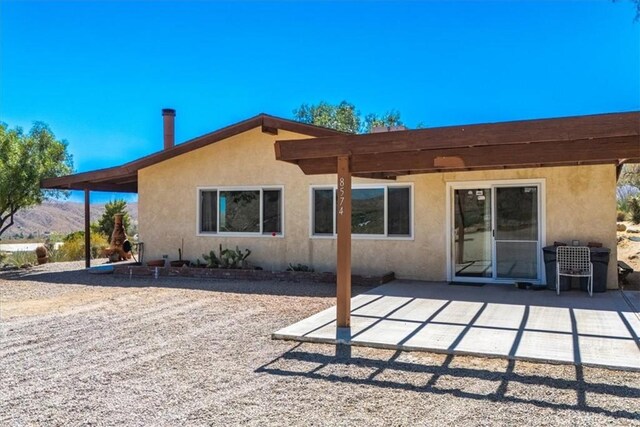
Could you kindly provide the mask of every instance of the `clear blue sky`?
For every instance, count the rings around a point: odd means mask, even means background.
[[[34,119],[48,123],[58,138],[67,139],[78,172],[117,165],[162,149],[161,107],[175,108],[178,143],[262,112],[289,118],[300,103],[351,101],[364,113],[398,109],[409,128],[421,122],[430,127],[445,125],[640,110],[640,23],[634,23],[634,6],[630,1],[510,2],[318,2],[112,2],[17,2],[3,0],[0,5],[1,65],[0,121],[28,128]]]

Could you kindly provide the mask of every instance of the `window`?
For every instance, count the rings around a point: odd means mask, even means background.
[[[314,219],[313,234],[320,235],[334,235],[334,189],[316,189],[313,194],[314,198],[313,206],[314,208]]]
[[[411,198],[411,186],[403,185],[386,185],[384,186],[368,186],[354,187],[352,191],[352,231],[354,235],[385,238],[403,237],[408,238],[412,237]],[[336,228],[335,215],[336,191],[335,187],[318,188],[312,188],[311,213],[311,228],[313,236],[334,236]]]
[[[282,188],[250,188],[234,189],[220,188],[218,189],[199,189],[199,195],[200,207],[199,211],[198,230],[200,234],[248,234],[252,235],[265,234],[273,234],[282,235],[283,224],[282,205]]]

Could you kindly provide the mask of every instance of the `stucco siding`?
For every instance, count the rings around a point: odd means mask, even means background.
[[[318,272],[335,270],[336,239],[309,238],[309,197],[311,185],[334,185],[336,176],[305,176],[297,166],[275,160],[273,145],[276,139],[299,139],[307,136],[284,131],[275,136],[254,129],[219,142],[165,161],[139,171],[139,230],[141,240],[145,242],[146,259],[156,259],[165,254],[171,259],[177,259],[177,250],[184,238],[185,259],[194,260],[219,245],[252,249],[251,262],[266,269],[284,269],[290,263],[301,263],[313,266]],[[414,204],[414,231],[412,240],[390,240],[353,239],[352,253],[354,274],[377,274],[393,270],[398,277],[425,280],[445,280],[447,275],[446,200],[447,182],[486,180],[544,179],[546,190],[546,240],[551,243],[555,240],[568,241],[578,239],[584,242],[599,241],[613,250],[611,259],[615,260],[615,168],[611,165],[600,165],[418,175],[399,178],[398,182],[413,182]],[[284,187],[284,236],[230,237],[197,235],[198,187],[235,186],[263,186],[278,185]],[[616,284],[616,275],[614,263],[610,263],[609,284]],[[353,184],[383,182],[387,181],[355,179]]]

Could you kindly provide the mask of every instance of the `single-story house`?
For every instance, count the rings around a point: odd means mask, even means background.
[[[121,166],[44,180],[42,187],[84,190],[88,200],[89,191],[138,192],[139,239],[145,243],[145,259],[178,258],[178,249],[184,241],[184,258],[194,261],[219,246],[252,250],[250,262],[269,270],[284,270],[289,263],[310,265],[317,271],[336,271],[337,232],[345,198],[345,186],[353,176],[350,201],[351,267],[353,273],[371,275],[392,271],[401,278],[431,281],[461,281],[511,283],[517,280],[545,283],[542,247],[557,242],[599,242],[612,250],[611,260],[616,260],[616,181],[623,162],[640,162],[640,112],[620,113],[353,135],[262,114],[177,145],[173,143],[175,110],[164,109],[164,150]],[[608,287],[618,287],[615,262],[609,262]]]

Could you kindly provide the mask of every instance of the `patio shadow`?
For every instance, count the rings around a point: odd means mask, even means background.
[[[331,355],[310,351],[305,347],[313,344],[300,343],[280,356],[259,368],[254,372],[289,377],[299,377],[336,383],[345,383],[452,396],[461,398],[504,403],[522,403],[555,410],[570,410],[602,415],[615,419],[640,420],[640,412],[617,408],[619,404],[608,407],[605,402],[612,399],[628,399],[630,407],[637,407],[634,402],[640,397],[640,388],[626,385],[590,382],[585,379],[583,366],[575,366],[575,377],[568,379],[541,375],[519,373],[516,369],[518,360],[505,360],[506,368],[502,370],[494,370],[456,366],[456,355],[441,355],[444,359],[440,365],[418,363],[400,360],[405,352],[397,351],[388,359],[357,356],[353,357],[340,346],[336,346],[336,355]],[[542,390],[535,398],[520,396],[513,389],[538,387]],[[564,396],[573,396],[570,401],[558,402],[557,397],[561,391],[571,391]],[[491,392],[479,392],[487,384],[496,385]],[[403,381],[410,377],[421,379],[417,381]],[[364,369],[369,375],[362,375]]]
[[[617,369],[640,370],[640,319],[618,290],[590,297],[580,293],[566,293],[558,297],[552,292],[525,292],[503,287],[488,287],[463,291],[445,284],[424,284],[417,282],[398,281],[376,288],[352,298],[351,327],[348,341],[336,336],[335,308],[329,308],[274,333],[271,338],[297,341],[335,344],[339,342],[356,346],[365,346],[404,351],[424,351],[449,354],[497,357],[512,359],[604,367]]]

